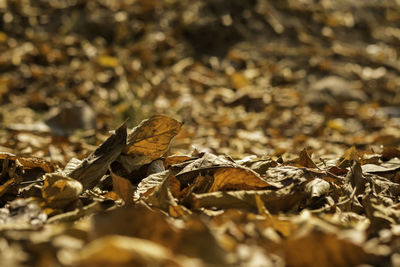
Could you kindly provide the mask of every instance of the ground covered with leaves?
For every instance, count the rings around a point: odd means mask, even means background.
[[[394,0],[343,1],[193,0],[57,0],[0,0],[0,262],[5,266],[355,266],[400,266],[400,19],[400,5]]]

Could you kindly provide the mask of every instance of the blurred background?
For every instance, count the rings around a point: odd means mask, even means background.
[[[41,157],[64,164],[73,156],[82,157],[107,137],[108,132],[127,119],[130,128],[157,112],[184,121],[185,125],[171,148],[174,153],[188,153],[194,147],[216,153],[225,153],[237,158],[252,155],[278,156],[299,151],[305,147],[318,155],[341,154],[344,150],[353,145],[362,150],[376,151],[385,146],[399,147],[400,141],[400,63],[399,59],[400,35],[400,2],[393,0],[348,1],[344,0],[289,0],[279,1],[257,0],[179,0],[0,0],[0,151]]]

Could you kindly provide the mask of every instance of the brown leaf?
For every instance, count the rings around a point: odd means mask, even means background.
[[[133,199],[133,186],[131,182],[129,180],[114,173],[110,167],[110,174],[112,178],[113,187],[113,191],[115,191],[121,199],[123,199],[126,205],[130,205],[134,204]]]
[[[237,208],[253,211],[257,210],[257,205],[255,195],[259,195],[260,199],[264,202],[266,208],[272,213],[284,212],[291,210],[296,210],[304,199],[306,199],[307,195],[304,191],[297,190],[299,191],[290,192],[290,194],[286,188],[277,191],[269,190],[259,190],[255,191],[249,190],[221,192],[220,191],[216,192],[200,194],[193,194],[192,197],[191,204],[196,208],[212,208],[212,207],[220,209]]]
[[[360,159],[359,155],[355,147],[355,146],[350,147],[352,148],[347,149],[343,155],[341,157],[341,161],[338,165],[338,167],[346,167],[352,164],[348,162],[355,161],[359,161]]]
[[[126,143],[126,138],[127,134],[126,129],[126,125],[125,123],[118,128],[114,134],[110,136],[107,140],[90,155],[86,158],[77,166],[72,170],[66,173],[69,176],[76,179],[81,182],[84,190],[92,188],[100,181],[101,177],[105,174],[108,169],[110,164],[119,156],[122,150]]]
[[[271,185],[263,180],[260,175],[250,169],[237,164],[229,159],[219,156],[219,157],[210,153],[204,153],[201,158],[195,160],[184,167],[176,176],[181,183],[186,184],[193,183],[194,179],[203,173],[208,173],[213,176],[212,186],[209,188],[208,192],[212,192],[220,190],[229,190],[233,189],[237,190],[244,189],[254,189],[267,187]]]
[[[382,158],[383,161],[387,161],[395,157],[400,158],[400,150],[398,148],[392,147],[388,146],[390,147],[384,147],[381,158]]]
[[[47,161],[40,158],[34,157],[21,156],[17,156],[13,154],[10,153],[0,152],[0,159],[4,160],[7,156],[9,160],[13,160],[13,161],[17,160],[21,164],[24,169],[40,168],[42,169],[46,172],[53,172],[57,168],[56,164]]]
[[[300,166],[308,168],[318,168],[316,164],[312,160],[310,155],[306,149],[303,149],[300,153],[298,158],[294,160],[287,162],[288,163],[292,165],[293,164],[296,166]]]
[[[181,128],[182,124],[176,120],[162,115],[155,115],[150,118],[143,121],[128,134],[127,143],[123,151],[127,158],[121,162],[128,171],[130,172],[163,156],[168,151],[169,144],[173,137],[177,135]]]
[[[335,234],[313,231],[303,236],[288,238],[283,243],[283,248],[286,262],[288,266],[304,266],[317,267],[324,266],[328,267],[345,266],[356,266],[364,263],[368,263],[374,265],[378,263],[373,255],[370,255],[365,252],[362,247],[350,241],[338,238]]]
[[[258,174],[251,170],[246,168],[229,168],[218,168],[214,174],[214,182],[208,192],[213,192],[221,190],[246,190],[259,189],[267,187],[271,185],[264,181]]]
[[[171,171],[170,170],[166,170],[166,171],[153,174],[150,175],[143,179],[138,185],[134,195],[134,201],[138,200],[141,196],[147,196],[150,190],[155,188],[171,175]]]
[[[171,252],[168,248],[148,240],[137,238],[114,235],[110,235],[95,240],[88,244],[80,253],[78,257],[78,266],[92,267],[99,266],[112,266],[116,267],[131,266],[146,266],[150,265],[163,266],[183,266],[177,262],[177,258]]]

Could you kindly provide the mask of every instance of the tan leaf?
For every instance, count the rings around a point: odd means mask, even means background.
[[[143,179],[138,185],[136,190],[134,194],[134,201],[138,200],[141,196],[145,195],[150,189],[153,189],[161,183],[168,177],[170,176],[171,172],[170,170],[165,170],[167,171],[152,174]]]
[[[56,164],[47,161],[40,158],[34,157],[21,156],[17,156],[13,154],[4,152],[0,152],[0,159],[4,159],[7,158],[14,161],[17,160],[22,165],[24,169],[39,168],[43,169],[46,172],[50,172],[55,171],[56,167],[57,168]]]
[[[312,197],[319,197],[323,195],[327,194],[330,188],[330,184],[326,181],[322,179],[318,178],[316,178],[306,184],[305,189],[310,195]]]

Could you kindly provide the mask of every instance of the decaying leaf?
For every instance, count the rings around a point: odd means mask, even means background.
[[[171,205],[172,206],[178,206],[176,199],[174,197],[171,192],[169,185],[169,179],[172,175],[173,174],[169,174],[155,187],[150,191],[152,192],[143,197],[145,202],[149,204],[154,207],[160,208],[161,210],[168,211]]]
[[[3,160],[7,158],[14,161],[17,160],[24,169],[39,168],[43,169],[46,172],[50,172],[55,171],[57,166],[53,163],[36,157],[18,156],[15,155],[10,153],[0,152],[0,160]]]
[[[286,163],[291,164],[308,168],[318,168],[317,166],[311,158],[311,157],[307,150],[305,149],[303,149],[300,153],[298,158],[289,162]]]

